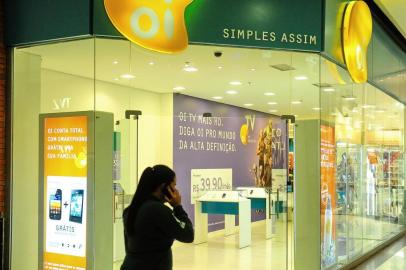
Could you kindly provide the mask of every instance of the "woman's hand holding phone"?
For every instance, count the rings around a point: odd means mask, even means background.
[[[175,207],[181,205],[181,196],[179,192],[176,188],[171,188],[173,187],[169,186],[167,188],[168,194],[170,196],[165,196],[165,200],[173,207]]]

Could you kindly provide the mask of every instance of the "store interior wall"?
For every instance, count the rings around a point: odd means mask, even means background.
[[[173,167],[173,131],[173,95],[149,92],[102,81],[95,81],[96,95],[83,89],[91,89],[94,81],[92,79],[64,73],[52,70],[42,69],[42,102],[43,110],[48,112],[77,111],[95,100],[96,110],[113,113],[116,125],[115,130],[119,132],[121,137],[121,178],[119,182],[124,190],[128,203],[136,188],[137,168],[138,170],[138,178],[146,167],[161,164]],[[124,238],[122,237],[123,227],[121,220],[115,220],[114,233],[114,260],[122,260],[125,254],[124,245]],[[125,110],[140,110],[142,114],[138,121],[139,128],[138,149],[136,143],[137,129],[137,122],[132,119],[125,119]],[[137,150],[138,152],[139,162],[137,162]]]

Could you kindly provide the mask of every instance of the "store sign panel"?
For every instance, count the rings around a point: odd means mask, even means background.
[[[43,238],[43,269],[66,269],[81,270],[86,269],[86,262],[87,200],[87,160],[88,120],[86,116],[76,116],[72,117],[50,117],[44,119],[43,140],[43,168],[44,194],[43,209],[44,213]]]
[[[321,51],[322,45],[322,0],[312,0],[304,2],[300,0],[283,1],[275,0],[257,0],[253,1],[237,0],[208,1],[204,0],[184,0],[180,1],[168,0],[122,0],[118,1],[110,0],[104,0],[105,9],[111,22],[120,33],[131,41],[145,48],[160,52],[169,53],[179,52],[187,48],[189,43],[226,45],[246,47],[277,48],[316,51]]]

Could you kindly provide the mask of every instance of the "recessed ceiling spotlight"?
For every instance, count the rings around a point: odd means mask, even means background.
[[[357,99],[355,96],[351,95],[347,96],[342,96],[343,99],[347,101],[353,101]]]
[[[266,96],[273,96],[276,94],[272,92],[267,92],[263,94]]]
[[[234,95],[238,94],[238,91],[233,90],[229,90],[225,92],[227,93],[225,94]]]
[[[154,66],[155,64],[155,63],[151,61],[152,62],[149,62],[150,67],[151,66]]]
[[[184,91],[186,88],[182,86],[177,86],[172,89],[175,91]]]
[[[320,111],[322,109],[318,107],[313,107],[315,108],[311,108],[316,111]]]
[[[222,68],[223,70],[223,66],[218,66],[217,68],[221,70]]]
[[[118,78],[114,78],[114,81],[118,81],[120,79]]]
[[[212,99],[219,100],[223,99],[223,97],[219,96],[215,96],[213,97],[212,98]]]
[[[309,78],[306,76],[302,75],[300,76],[295,76],[294,79],[297,80],[306,80]]]
[[[268,111],[271,113],[277,113],[279,111],[275,109],[272,109]]]
[[[333,88],[323,88],[323,91],[326,92],[333,92],[336,90]]]
[[[228,84],[235,86],[239,86],[242,85],[242,82],[238,81],[232,81]]]
[[[245,107],[251,107],[255,104],[249,103],[244,104]]]
[[[250,71],[256,71],[256,69],[255,68],[251,68]]]
[[[296,100],[298,101],[292,101],[291,104],[296,105],[302,104],[302,101],[300,100]]]
[[[375,108],[375,105],[366,104],[361,106],[363,109],[370,109]]]
[[[184,71],[189,72],[196,72],[199,70],[197,68],[189,65],[187,67],[186,65],[183,69]]]
[[[136,77],[134,75],[126,73],[127,74],[122,74],[120,77],[123,79],[133,79]]]
[[[119,63],[116,59],[114,62],[113,60],[113,64],[116,65]]]
[[[279,103],[275,102],[268,102],[268,105],[277,105]]]
[[[379,108],[374,111],[377,113],[382,113],[386,112],[386,110],[382,108]]]

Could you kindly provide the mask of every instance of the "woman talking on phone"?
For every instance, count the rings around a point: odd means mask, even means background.
[[[176,188],[176,176],[174,171],[168,167],[163,165],[157,165],[155,166],[146,168],[142,174],[135,194],[131,203],[124,211],[124,231],[126,256],[120,270],[171,270],[173,266],[171,246],[175,240],[186,243],[191,243],[194,239],[194,233],[192,224],[186,213],[181,206],[181,196],[179,192]],[[172,206],[173,210],[164,204],[167,202]]]

